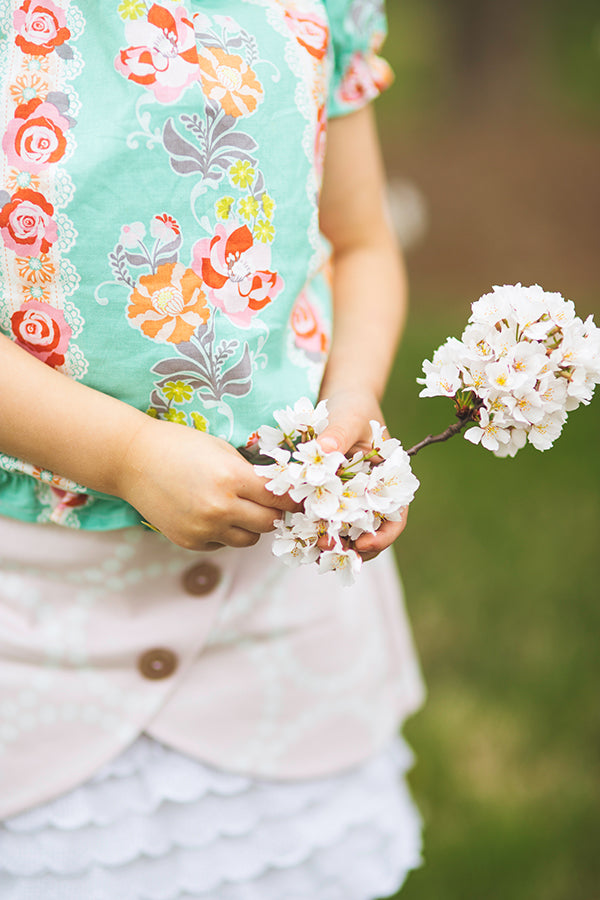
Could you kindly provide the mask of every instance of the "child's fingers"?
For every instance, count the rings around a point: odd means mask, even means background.
[[[374,534],[366,533],[362,535],[356,540],[354,545],[356,549],[360,554],[365,562],[377,556],[383,550],[390,546],[399,536],[406,526],[407,511],[403,516],[402,520],[398,522],[385,521]]]
[[[267,507],[262,506],[254,502],[245,500],[239,500],[235,516],[235,526],[258,534],[268,533],[274,530],[274,522],[282,516],[281,510],[273,508],[273,506]]]
[[[224,542],[230,547],[239,548],[247,548],[255,545],[260,540],[260,534],[252,532],[236,526],[232,526],[224,532],[222,537]]]
[[[267,489],[265,479],[255,475],[255,477],[247,480],[239,486],[238,495],[242,498],[253,502],[271,510],[295,512],[301,509],[301,505],[292,500],[287,494],[281,495],[277,495]]]

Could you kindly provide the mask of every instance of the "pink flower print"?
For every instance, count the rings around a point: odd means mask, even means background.
[[[314,57],[318,60],[322,60],[326,53],[329,37],[328,27],[322,17],[306,12],[301,13],[290,10],[285,10],[285,21],[298,42]]]
[[[373,54],[366,57],[358,51],[352,57],[337,92],[340,100],[344,103],[354,106],[369,102],[377,97],[384,89],[388,87],[393,79],[391,70],[385,61]]]
[[[62,509],[79,507],[84,505],[88,502],[89,498],[88,494],[68,491],[52,486],[51,485],[51,490],[56,500],[57,505],[55,509],[59,508]]]
[[[329,346],[329,337],[324,327],[321,319],[316,309],[309,301],[304,290],[297,298],[291,313],[291,324],[294,334],[294,343],[300,348],[311,354],[321,356],[327,353]]]
[[[124,225],[121,229],[119,241],[125,248],[130,250],[134,248],[143,241],[146,234],[146,230],[144,224],[141,222],[136,222]]]
[[[72,332],[65,320],[62,312],[46,303],[35,300],[29,300],[16,312],[11,316],[11,327],[16,343],[48,365],[55,368],[64,364],[65,355]]]
[[[14,12],[13,23],[16,33],[15,42],[24,54],[43,56],[50,54],[58,46],[65,43],[71,36],[70,32],[66,25],[65,12],[49,0],[38,2],[34,0],[25,0],[19,8]]]
[[[318,110],[317,115],[314,149],[315,161],[315,168],[320,184],[323,174],[326,150],[327,134],[327,112],[326,107],[323,103]]]
[[[151,221],[150,230],[152,236],[163,243],[167,243],[176,239],[181,233],[179,224],[176,219],[166,213],[155,215]]]
[[[8,164],[22,170],[35,174],[40,172],[63,157],[66,147],[65,131],[70,127],[70,121],[62,116],[58,108],[52,103],[35,98],[16,108],[14,118],[9,122],[1,144],[7,156]]]
[[[50,515],[50,521],[60,525],[67,525],[72,510],[85,506],[89,502],[90,498],[88,494],[68,491],[51,485],[50,492],[52,507],[52,511]]]
[[[5,246],[22,256],[27,255],[35,258],[41,253],[46,253],[57,238],[57,225],[52,217],[54,209],[41,193],[28,189],[24,189],[16,192],[0,211],[0,232]]]
[[[199,77],[198,58],[193,25],[182,5],[171,0],[164,0],[163,4],[153,4],[145,17],[126,23],[126,37],[131,45],[121,51],[115,60],[115,68],[128,79],[145,87],[152,92],[159,102],[168,103],[178,99],[185,89]]]
[[[197,242],[194,246],[192,267],[202,278],[210,301],[225,313],[234,324],[245,328],[250,326],[253,316],[271,302],[283,288],[283,278],[270,270],[271,252],[268,244],[256,243],[247,225],[227,224],[217,224],[214,236]]]

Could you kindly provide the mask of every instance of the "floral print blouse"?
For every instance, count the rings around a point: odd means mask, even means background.
[[[47,365],[155,416],[214,434],[241,448],[252,443],[254,432],[276,409],[304,395],[316,398],[331,339],[329,248],[318,228],[318,206],[328,119],[355,110],[374,98],[391,80],[390,68],[377,55],[386,28],[381,0],[81,0],[0,0],[1,165],[0,210],[0,330]],[[122,502],[0,453],[0,515],[91,529],[111,529],[139,523],[138,512]]]

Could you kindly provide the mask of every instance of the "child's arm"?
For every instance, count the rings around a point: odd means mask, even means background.
[[[321,390],[321,398],[328,398],[330,425],[320,439],[325,449],[346,451],[354,445],[370,438],[369,419],[383,420],[379,404],[386,384],[405,316],[407,291],[403,266],[386,210],[385,182],[372,110],[368,108],[330,122],[321,209],[321,228],[334,246],[334,331],[331,352]],[[355,544],[366,560],[394,541],[406,523],[400,523],[385,523],[375,535],[363,535]]]
[[[124,498],[172,541],[189,549],[205,550],[221,544],[239,547],[254,545],[262,533],[271,531],[281,508],[296,508],[288,498],[276,497],[265,489],[264,480],[255,474],[251,465],[225,441],[194,430],[152,418],[125,403],[79,383],[49,367],[0,334],[0,450],[82,483],[85,487]]]

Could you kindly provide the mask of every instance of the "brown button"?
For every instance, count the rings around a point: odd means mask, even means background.
[[[153,648],[141,654],[138,660],[138,668],[143,677],[152,680],[167,678],[175,671],[178,661],[176,654],[172,651],[166,648]]]
[[[202,562],[192,567],[184,573],[182,579],[184,590],[191,595],[198,596],[202,596],[211,592],[218,584],[221,578],[221,571],[217,566],[209,562]]]

